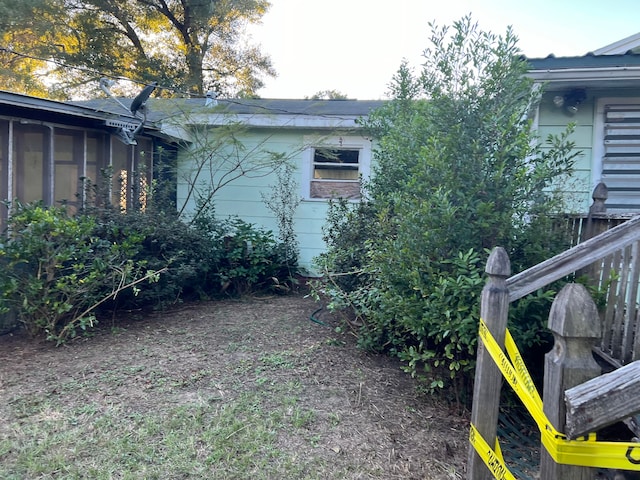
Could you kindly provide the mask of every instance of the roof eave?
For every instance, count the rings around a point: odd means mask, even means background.
[[[121,117],[130,118],[123,115],[115,115],[104,112],[97,111],[90,108],[57,101],[13,93],[14,92],[0,92],[0,99],[2,104],[22,108],[36,110],[45,110],[56,114],[72,116],[95,119],[107,119],[116,117]]]
[[[221,115],[215,115],[199,116],[194,123],[216,126],[238,123],[251,127],[274,128],[311,128],[324,129],[347,128],[360,128],[357,122],[363,116],[357,115],[318,115],[280,114],[276,115],[262,114],[237,114],[227,115],[223,114]]]
[[[640,86],[640,66],[636,67],[623,67],[589,68],[554,69],[530,70],[526,75],[537,83],[544,83],[548,85],[548,89],[570,85],[579,85],[585,87],[636,87]]]
[[[350,130],[363,129],[358,120],[364,117],[360,115],[342,115],[338,116],[324,115],[300,115],[296,114],[286,115],[280,114],[276,115],[258,114],[235,114],[220,113],[216,114],[200,114],[192,115],[188,119],[175,117],[170,121],[163,121],[160,130],[167,134],[187,141],[190,136],[185,128],[186,125],[204,125],[214,127],[229,125],[237,123],[243,126],[264,129],[275,128],[279,129],[286,128],[325,130]]]

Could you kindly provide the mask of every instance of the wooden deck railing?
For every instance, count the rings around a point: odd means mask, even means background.
[[[633,233],[629,232],[627,238],[613,244],[607,249],[611,252],[606,255],[606,246],[598,252],[590,252],[589,264],[576,272],[577,276],[584,276],[600,297],[599,307],[603,330],[601,339],[596,350],[602,358],[616,368],[640,358],[640,241],[634,240]],[[583,245],[595,237],[601,239],[593,243],[604,243],[615,240],[616,234],[607,233],[626,223],[631,222],[624,230],[633,231],[637,216],[632,214],[611,214],[606,211],[607,188],[603,183],[595,188],[593,195],[594,201],[588,216],[574,216],[565,219],[572,234],[571,244],[575,246]]]
[[[488,330],[500,347],[504,348],[506,322],[510,303],[571,274],[586,274],[591,285],[606,290],[606,307],[598,314],[593,301],[582,285],[568,284],[574,289],[564,289],[556,299],[549,322],[556,339],[554,349],[547,356],[545,367],[545,381],[544,412],[558,430],[563,433],[565,425],[564,391],[583,383],[598,374],[599,367],[594,366],[591,355],[584,355],[584,344],[588,352],[594,342],[596,349],[617,367],[640,358],[640,324],[638,320],[638,285],[640,281],[640,216],[617,218],[603,212],[604,199],[595,197],[603,192],[596,189],[593,206],[588,216],[582,219],[572,219],[575,246],[564,252],[523,272],[510,276],[509,258],[503,249],[496,248],[487,262],[488,281],[483,291],[481,303],[481,314]],[[487,445],[493,448],[496,436],[502,375],[482,342],[479,341],[471,421],[475,432],[482,436]],[[543,451],[543,473],[545,480],[562,480],[592,478],[593,471],[586,467],[566,468],[546,459]],[[474,480],[487,480],[494,477],[474,448],[470,448],[467,478]],[[624,413],[631,416],[635,411],[635,402]],[[552,328],[552,323],[563,328],[572,324],[568,331]],[[578,333],[588,323],[588,334]],[[580,349],[580,360],[570,359]],[[574,339],[582,346],[578,349],[572,346]],[[555,305],[560,299],[561,307]],[[598,331],[603,332],[598,340]]]

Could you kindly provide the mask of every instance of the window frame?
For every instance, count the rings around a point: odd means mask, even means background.
[[[351,135],[333,135],[324,137],[314,136],[305,136],[304,141],[305,147],[303,153],[303,166],[301,187],[302,191],[302,197],[304,201],[319,202],[326,202],[333,198],[340,198],[339,196],[331,197],[312,197],[312,183],[315,182],[323,183],[332,182],[352,184],[357,182],[361,186],[361,179],[370,177],[370,171],[372,152],[372,143],[370,139],[361,136]],[[358,169],[358,179],[351,180],[341,179],[318,179],[314,178],[315,166],[315,151],[318,149],[329,150],[356,150],[359,152],[357,165]],[[355,198],[347,198],[348,201],[358,202],[362,196]]]

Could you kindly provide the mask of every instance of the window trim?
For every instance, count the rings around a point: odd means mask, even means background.
[[[324,137],[314,136],[305,136],[303,140],[305,147],[302,154],[303,163],[301,187],[303,200],[313,202],[327,202],[330,198],[317,198],[311,197],[311,185],[313,181],[323,181],[313,178],[314,172],[314,153],[317,148],[328,149],[359,150],[358,167],[359,179],[370,177],[370,171],[372,152],[372,143],[370,139],[361,136],[353,135],[334,135]],[[353,183],[355,180],[326,180],[336,182]],[[357,202],[361,198],[352,198],[347,201]]]

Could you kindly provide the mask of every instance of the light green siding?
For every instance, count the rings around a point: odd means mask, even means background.
[[[575,115],[571,116],[555,106],[553,102],[554,93],[550,93],[544,97],[539,109],[538,124],[538,134],[544,148],[549,147],[546,142],[549,135],[560,135],[565,131],[569,123],[575,123],[575,129],[569,138],[575,145],[574,153],[578,153],[575,163],[575,172],[571,179],[558,179],[554,186],[564,195],[567,210],[572,213],[587,212],[589,207],[592,188],[592,154],[594,115],[595,105],[593,98],[589,98],[581,104],[579,110]]]
[[[241,176],[219,190],[214,198],[216,216],[221,217],[238,216],[246,221],[277,233],[278,226],[274,217],[263,201],[263,195],[272,195],[271,186],[275,185],[277,179],[276,174],[263,169],[256,175],[251,171],[245,176]],[[259,158],[266,151],[284,154],[296,166],[295,177],[298,187],[297,195],[302,199],[302,188],[304,164],[307,159],[304,153],[304,139],[316,132],[307,129],[293,130],[283,130],[263,129],[244,133],[236,139],[244,145],[243,153],[252,157]],[[312,262],[314,257],[324,251],[325,245],[322,239],[322,230],[327,214],[328,202],[323,200],[302,200],[296,211],[294,222],[298,241],[300,246],[300,264],[306,273],[313,274]],[[185,212],[187,216],[194,211],[196,203],[194,195],[189,196],[189,187],[193,182],[196,160],[183,152],[179,161],[177,199],[179,209],[186,203]],[[228,171],[212,172],[204,168],[195,183],[201,194],[205,195],[213,177],[215,183]],[[317,132],[323,136],[327,132]]]
[[[553,102],[554,96],[563,94],[565,91],[551,91],[545,94],[538,112],[537,125],[540,138],[544,142],[549,134],[557,135],[561,133],[569,123],[575,123],[575,130],[570,138],[575,144],[575,150],[579,152],[575,167],[575,173],[572,179],[559,179],[555,186],[565,194],[570,212],[586,213],[592,202],[591,195],[596,184],[603,179],[602,165],[604,152],[604,105],[631,105],[640,103],[640,99],[637,90],[623,89],[586,89],[587,95],[586,101],[580,104],[578,112],[574,116],[569,115],[561,108],[556,107]],[[630,178],[630,182],[635,180]]]

